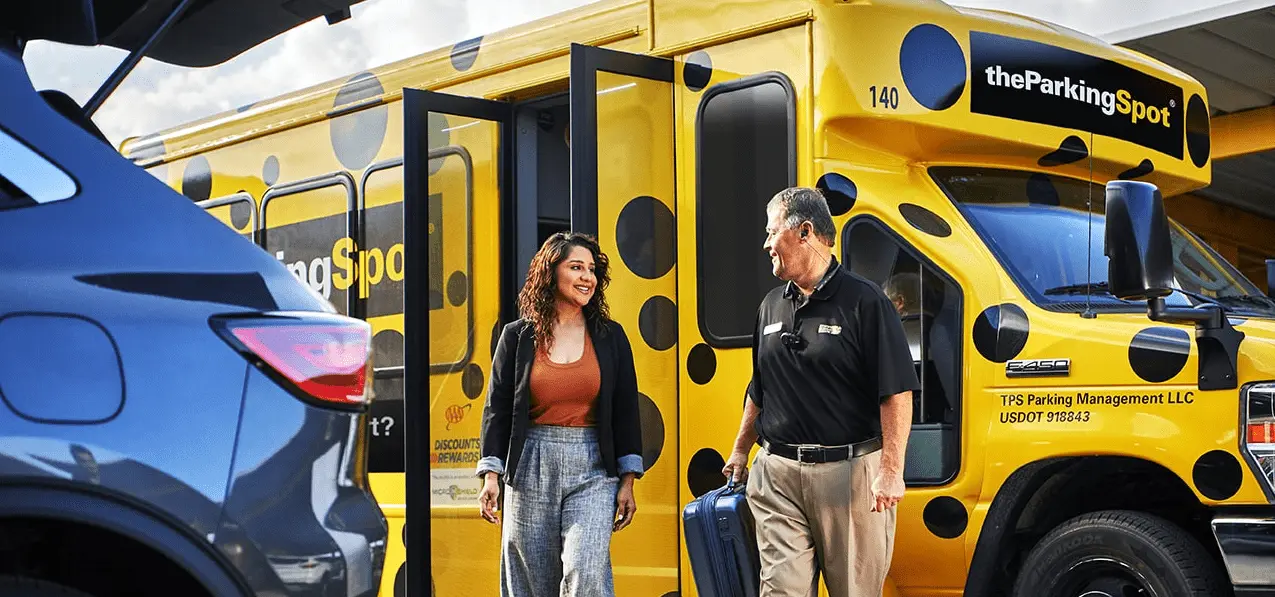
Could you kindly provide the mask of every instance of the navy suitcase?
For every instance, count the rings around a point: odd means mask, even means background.
[[[692,501],[684,508],[683,519],[693,577],[700,597],[756,597],[759,592],[760,565],[753,517],[746,501],[744,486],[736,486],[732,480],[726,486],[712,490]]]

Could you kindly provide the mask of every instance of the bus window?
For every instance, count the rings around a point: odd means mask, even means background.
[[[751,341],[756,309],[766,292],[778,284],[762,251],[766,222],[765,205],[775,193],[795,183],[794,95],[790,83],[779,75],[770,74],[723,83],[706,90],[697,118],[698,275],[699,325],[709,345],[720,347],[744,347]]]
[[[250,240],[255,240],[257,203],[251,194],[242,191],[231,195],[200,201],[197,205],[226,225]]]
[[[843,262],[855,273],[877,284],[884,292],[898,312],[913,355],[922,389],[914,394],[913,427],[905,470],[905,479],[909,484],[940,483],[950,479],[955,473],[958,462],[956,436],[960,412],[961,291],[951,279],[922,257],[916,249],[874,220],[862,217],[846,227],[843,233]]]
[[[329,301],[342,314],[349,314],[347,296],[356,280],[349,243],[348,212],[353,204],[354,181],[347,174],[336,174],[277,187],[267,192],[262,201],[261,236],[264,249],[280,261],[299,279]]]

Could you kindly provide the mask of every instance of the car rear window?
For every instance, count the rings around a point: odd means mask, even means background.
[[[77,185],[70,175],[5,129],[0,128],[0,210],[34,206],[69,199],[77,194]]]

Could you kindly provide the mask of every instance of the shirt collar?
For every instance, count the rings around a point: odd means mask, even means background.
[[[829,284],[836,279],[837,273],[840,268],[840,264],[835,255],[832,254],[830,264],[825,273],[815,287],[810,298],[825,299],[836,289],[836,284]],[[797,298],[801,296],[801,292],[794,282],[790,281],[785,285],[784,298],[791,299]]]

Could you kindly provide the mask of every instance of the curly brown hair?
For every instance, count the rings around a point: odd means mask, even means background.
[[[606,329],[603,323],[611,318],[604,293],[610,282],[608,259],[593,236],[574,232],[558,232],[549,237],[533,257],[529,266],[526,281],[518,297],[519,315],[533,327],[535,345],[542,350],[549,350],[553,343],[552,330],[557,317],[557,268],[567,257],[574,246],[584,247],[591,252],[595,263],[594,276],[597,280],[593,296],[583,308],[586,323],[594,334],[604,334]]]

